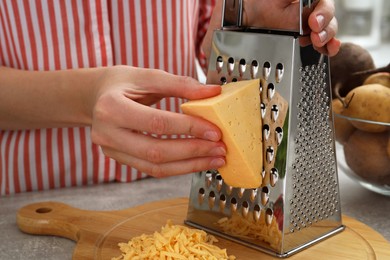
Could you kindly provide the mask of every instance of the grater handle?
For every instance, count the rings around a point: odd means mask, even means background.
[[[316,5],[319,1],[320,0],[300,0],[300,10],[299,15],[300,19],[299,24],[299,33],[300,35],[304,35],[305,31],[309,26],[308,25],[308,18],[310,14],[313,10]]]
[[[242,27],[243,11],[244,0],[223,0],[222,23],[222,28],[238,28]],[[297,32],[301,35],[303,35],[305,30],[308,26],[307,23],[308,17],[312,11],[319,0],[299,0],[299,26]],[[263,29],[274,29],[272,28],[260,28]],[[272,0],[277,1],[279,0]]]
[[[223,28],[232,27],[241,27],[242,25],[243,2],[243,1],[244,0],[224,0],[223,5],[222,26]]]

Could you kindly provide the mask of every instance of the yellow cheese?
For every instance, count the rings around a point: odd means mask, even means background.
[[[260,186],[262,182],[261,172],[263,167],[262,125],[260,107],[259,80],[249,80],[226,84],[222,88],[222,93],[217,96],[200,100],[192,100],[181,105],[182,111],[186,114],[201,117],[213,123],[221,129],[222,133],[222,140],[227,147],[226,164],[218,170],[227,184],[234,187],[249,188],[256,188]]]

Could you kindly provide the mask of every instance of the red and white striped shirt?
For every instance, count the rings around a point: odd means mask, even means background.
[[[140,67],[161,69],[174,74],[181,75],[196,76],[195,61],[200,49],[200,43],[205,33],[215,0],[97,0],[93,1],[75,0],[0,0],[0,65],[25,70],[54,70],[106,66],[125,64]],[[132,168],[122,165],[103,155],[101,148],[91,142],[90,128],[85,127],[10,131],[0,130],[0,194],[4,195],[27,191],[41,190],[114,181],[128,182],[146,177],[146,175]],[[179,112],[180,99],[168,98],[155,105],[159,108]]]

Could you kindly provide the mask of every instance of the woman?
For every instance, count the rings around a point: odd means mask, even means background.
[[[220,86],[200,84],[196,79],[195,59],[204,65],[208,54],[212,31],[220,25],[222,1],[206,0],[145,0],[50,1],[46,0],[26,1],[0,0],[0,195],[112,181],[133,181],[147,176],[162,177],[221,167],[224,163],[225,147],[221,140],[220,130],[209,122],[178,113],[181,99],[200,99],[220,94]],[[337,30],[333,1],[321,0],[309,18],[311,33],[304,43],[311,43],[320,51],[333,56],[338,51],[339,43],[334,37]],[[291,17],[290,23],[295,22],[297,4],[293,1],[270,1],[248,0],[244,4],[244,22],[249,25],[277,25],[270,17],[260,17],[254,6],[271,8],[284,18]],[[189,139],[172,138],[188,134],[194,137]]]

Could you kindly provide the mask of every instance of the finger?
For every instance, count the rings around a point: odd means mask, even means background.
[[[161,70],[150,70],[144,69],[139,71],[139,74],[143,74],[145,75],[140,75],[142,80],[141,82],[135,82],[136,85],[144,86],[146,83],[148,86],[148,92],[159,95],[163,97],[178,97],[192,100],[193,99],[201,99],[211,97],[220,94],[221,90],[221,86],[217,85],[206,85],[202,84],[198,81],[193,78],[185,76],[179,76],[168,73]],[[147,82],[143,81],[147,78]]]
[[[325,54],[331,57],[331,56],[335,56],[339,51],[341,43],[338,39],[334,38],[332,38],[325,46],[319,47],[313,46],[317,51],[323,54]],[[299,40],[300,46],[305,47],[312,44],[311,41],[310,37],[300,37]]]
[[[188,138],[182,139],[178,138],[174,139],[164,139],[156,138],[141,133],[137,133],[123,129],[119,129],[113,133],[111,130],[111,134],[115,134],[115,138],[110,138],[108,135],[105,140],[100,142],[100,145],[137,158],[154,163],[163,163],[182,160],[199,157],[222,156],[226,156],[226,146],[221,142],[215,142],[192,138]]]
[[[300,46],[304,47],[308,46],[312,44],[310,37],[311,36],[302,36],[300,37],[299,38],[299,42]]]
[[[333,1],[329,0],[320,0],[310,15],[308,19],[308,23],[310,28],[313,32],[319,33],[325,29],[334,18],[335,11],[335,7]]]
[[[328,54],[330,57],[334,56],[338,53],[340,49],[341,43],[338,39],[334,38],[333,38],[327,43],[326,47],[327,47]]]
[[[207,157],[195,158],[191,159],[159,164],[153,163],[115,151],[110,149],[106,149],[105,152],[106,155],[116,160],[122,164],[128,165],[137,169],[147,174],[158,178],[178,175],[212,169],[216,169],[222,167],[225,163],[225,159],[222,157]]]
[[[130,111],[116,116],[119,125],[125,128],[137,130],[159,135],[173,135],[171,134],[183,135],[182,134],[213,141],[219,141],[222,136],[220,129],[209,121],[200,118],[173,112],[157,109],[139,104],[130,100],[123,105],[122,110],[116,110],[119,111]]]
[[[310,35],[311,36],[311,40],[314,46],[318,47],[322,47],[326,45],[330,40],[334,38],[338,29],[337,19],[333,18],[327,27],[326,27],[321,31],[317,33],[317,32],[312,31]]]
[[[95,110],[93,116],[93,130],[98,131],[102,129],[107,132],[105,122],[109,122],[114,125],[124,128],[160,135],[167,134],[190,135],[195,137],[213,141],[220,141],[222,134],[218,127],[206,120],[200,118],[158,109],[143,105],[125,97],[120,93],[115,93],[112,95],[107,95],[99,100],[100,104]],[[99,133],[97,133],[96,137],[99,137]]]

